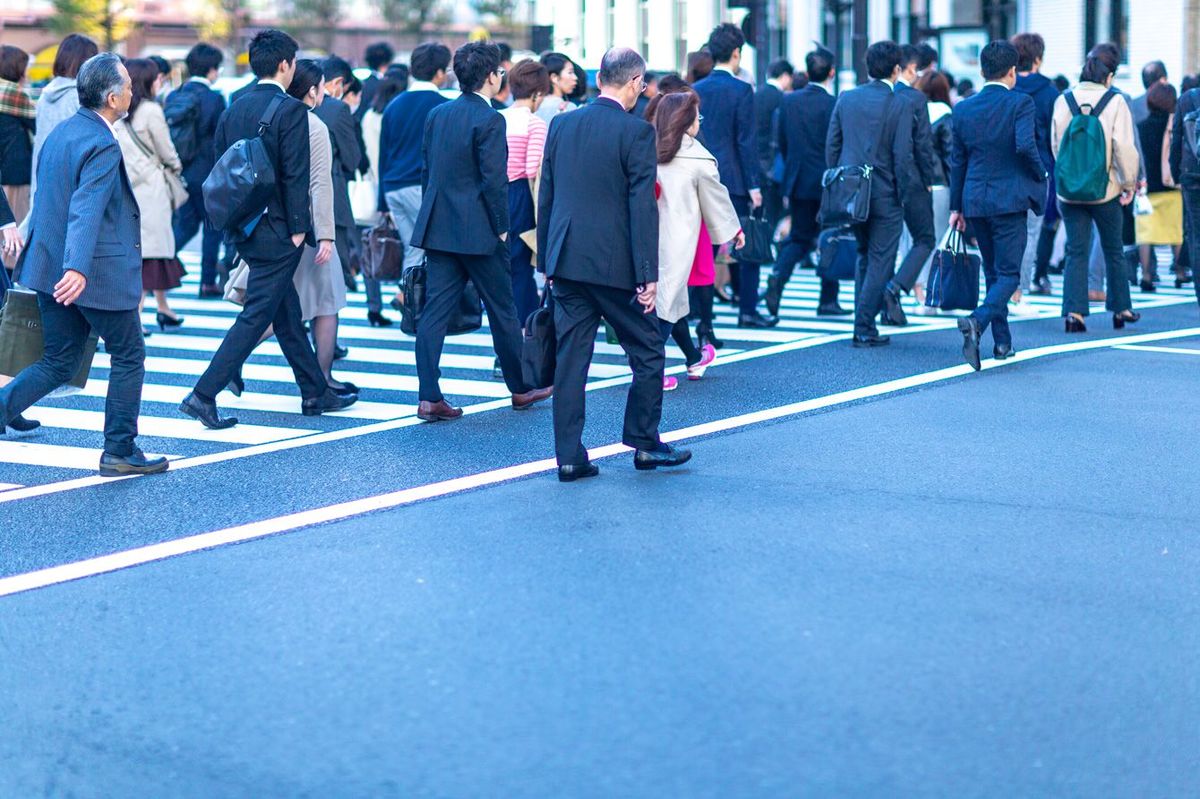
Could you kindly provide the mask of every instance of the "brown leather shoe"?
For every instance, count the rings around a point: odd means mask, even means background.
[[[517,394],[512,394],[512,406],[514,410],[524,410],[530,408],[533,404],[551,397],[553,393],[553,386],[540,389],[535,389],[525,393]]]
[[[453,420],[463,416],[463,409],[450,406],[444,399],[435,403],[422,400],[419,404],[417,415],[420,419],[430,422]]]

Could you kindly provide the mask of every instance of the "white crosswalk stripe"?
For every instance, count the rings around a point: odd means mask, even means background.
[[[347,410],[316,419],[302,416],[293,374],[274,339],[260,345],[242,371],[248,388],[239,399],[224,391],[217,400],[224,412],[240,417],[237,427],[215,432],[180,414],[176,408],[205,368],[240,309],[226,301],[196,299],[199,269],[197,253],[185,252],[182,257],[189,272],[182,287],[171,294],[171,307],[186,319],[183,326],[170,332],[158,331],[152,307],[145,308],[142,321],[154,333],[148,340],[139,443],[148,450],[179,453],[168,457],[182,457],[291,439],[330,429],[414,416],[418,383],[415,370],[414,339],[400,332],[398,324],[387,328],[368,327],[365,294],[353,291],[341,316],[339,339],[351,352],[335,366],[335,376],[358,384],[364,398]],[[110,358],[98,351],[87,387],[71,397],[44,400],[25,414],[44,424],[36,433],[0,439],[0,492],[37,481],[25,467],[50,467],[47,479],[60,479],[62,469],[94,471],[98,463]],[[853,331],[852,318],[817,316],[819,282],[811,270],[801,269],[793,277],[782,298],[780,325],[769,329],[738,328],[736,307],[719,303],[714,316],[717,336],[728,342],[721,354],[833,335],[836,342]],[[467,404],[493,401],[509,395],[504,383],[493,378],[494,351],[486,325],[475,333],[448,338],[442,360],[444,390],[451,400]],[[629,373],[621,346],[607,342],[601,333],[588,378],[601,381]],[[1134,295],[1136,308],[1193,301],[1192,289],[1161,288],[1157,295]],[[1060,278],[1055,278],[1056,296],[1026,298],[1038,317],[1061,316]],[[952,329],[959,312],[926,316],[909,314],[912,329]],[[842,281],[840,303],[853,308],[853,283]],[[683,354],[672,344],[667,347],[668,363],[680,364]],[[904,302],[910,312],[917,307],[911,297]],[[385,314],[397,318],[395,311],[385,305]]]

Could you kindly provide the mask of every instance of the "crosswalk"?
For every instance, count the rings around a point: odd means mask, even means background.
[[[143,312],[143,323],[155,332],[148,340],[139,443],[145,451],[178,459],[291,440],[328,431],[410,417],[416,414],[417,388],[413,338],[401,333],[398,325],[378,329],[368,325],[365,294],[350,293],[348,306],[341,314],[340,340],[350,355],[335,365],[335,376],[356,383],[362,390],[362,399],[348,410],[319,417],[303,417],[292,373],[274,340],[260,344],[243,369],[246,391],[238,398],[226,392],[217,397],[221,409],[241,420],[236,427],[215,432],[178,413],[177,407],[207,365],[240,308],[221,300],[196,299],[199,265],[193,252],[182,255],[189,274],[169,301],[186,323],[172,332],[157,331],[152,307]],[[96,469],[102,440],[104,400],[108,385],[109,357],[101,350],[96,356],[87,386],[72,396],[44,400],[25,414],[44,426],[26,436],[10,432],[0,440],[0,492],[23,486],[74,478]],[[781,306],[781,323],[766,330],[736,328],[736,309],[724,304],[716,309],[717,336],[727,343],[722,356],[811,339],[814,344],[841,342],[853,331],[850,319],[816,315],[819,282],[810,270],[799,270],[787,288]],[[508,397],[504,383],[492,377],[494,352],[486,326],[476,333],[448,338],[442,361],[443,389],[452,402],[467,407]],[[606,342],[601,333],[588,379],[594,383],[630,374],[621,348]],[[1166,289],[1155,295],[1135,295],[1138,307],[1195,301],[1190,289]],[[953,328],[957,314],[933,316],[910,315],[911,324],[904,332]],[[1033,312],[1040,317],[1060,316],[1060,297],[1030,297]],[[683,370],[683,354],[672,345],[667,348],[668,369]],[[841,303],[852,308],[854,288],[847,282],[842,285]]]

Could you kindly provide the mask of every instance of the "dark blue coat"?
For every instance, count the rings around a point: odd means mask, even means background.
[[[731,195],[748,197],[751,191],[761,187],[758,162],[754,90],[750,85],[723,70],[714,70],[709,76],[697,82],[693,88],[701,99],[701,113],[704,119],[700,127],[704,145],[716,157],[721,180]]]
[[[836,100],[828,91],[818,85],[810,83],[803,88],[784,96],[779,111],[778,143],[780,154],[784,160],[784,177],[781,189],[785,196],[808,200],[819,200],[822,194],[821,177],[826,167],[825,146],[829,126]]]
[[[1043,213],[1046,197],[1046,171],[1036,145],[1036,108],[1030,96],[994,85],[985,85],[979,92],[956,105],[952,117],[954,135],[951,156],[951,211],[960,211],[968,217],[989,217],[1032,210],[1039,214]]]
[[[1052,80],[1039,73],[1031,73],[1027,75],[1018,76],[1015,91],[1026,94],[1032,98],[1036,109],[1037,139],[1038,149],[1047,171],[1053,171],[1054,161],[1050,138],[1054,107],[1060,93]]]
[[[175,92],[195,94],[199,104],[198,136],[197,141],[198,147],[196,156],[184,166],[182,174],[191,192],[199,193],[204,181],[208,176],[221,153],[216,152],[214,142],[217,126],[222,113],[226,107],[225,100],[220,93],[197,81],[189,80]]]
[[[826,143],[826,167],[865,165],[873,165],[872,197],[879,193],[899,198],[905,196],[908,189],[917,187],[909,183],[911,170],[906,168],[914,159],[912,107],[896,96],[887,82],[874,80],[841,94],[834,108]]]
[[[77,302],[78,306],[109,311],[135,310],[143,293],[139,209],[124,167],[120,146],[106,122],[93,111],[82,109],[52,130],[39,154],[37,170],[37,193],[32,210],[28,245],[20,271],[20,283],[30,288],[51,294],[67,269],[82,273],[88,282]]]

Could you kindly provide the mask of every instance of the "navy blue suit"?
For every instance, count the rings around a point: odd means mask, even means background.
[[[700,98],[702,115],[701,132],[704,144],[717,159],[721,182],[727,189],[739,216],[748,216],[751,209],[750,192],[760,188],[757,130],[753,87],[724,70],[718,69],[695,84],[694,89]],[[740,311],[743,315],[756,313],[760,269],[759,265],[739,264],[738,285],[740,296]]]
[[[927,96],[922,92],[898,81],[894,95],[911,109],[912,121],[913,158],[904,165],[908,175],[906,192],[902,199],[905,223],[912,238],[912,246],[905,256],[894,279],[896,286],[905,291],[911,290],[936,245],[933,214],[932,195],[929,188],[935,185],[939,170],[938,160],[934,150]]]
[[[222,238],[221,233],[208,225],[201,188],[212,169],[219,154],[215,151],[214,140],[219,118],[227,106],[222,95],[199,81],[188,81],[175,92],[195,95],[199,106],[199,117],[197,125],[197,153],[192,160],[184,164],[182,176],[189,188],[189,200],[175,212],[173,229],[177,253],[185,247],[198,232],[202,230],[201,284],[208,287],[217,283],[216,266]]]
[[[856,274],[855,335],[872,336],[878,334],[875,318],[883,307],[883,290],[893,271],[904,218],[902,199],[910,185],[906,164],[913,160],[912,108],[895,96],[890,85],[883,80],[874,80],[840,95],[834,108],[826,144],[826,165],[830,167],[868,164],[874,166],[868,220],[855,228],[859,256]]]
[[[138,306],[143,291],[139,209],[123,164],[120,147],[107,122],[93,111],[82,109],[54,129],[40,152],[37,169],[38,194],[31,213],[28,245],[17,271],[18,282],[36,291],[43,324],[44,350],[41,360],[22,371],[0,394],[0,424],[8,422],[53,390],[68,381],[80,368],[86,341],[93,330],[103,339],[111,361],[104,431],[106,453],[123,457],[133,453],[144,372],[144,344]],[[87,286],[73,305],[60,305],[53,297],[54,287],[69,269],[85,276]]]
[[[954,137],[951,155],[951,210],[964,214],[979,244],[988,292],[979,308],[972,312],[983,332],[990,323],[996,345],[1012,345],[1007,318],[1007,304],[1019,283],[1020,268],[1027,242],[1027,212],[1043,213],[1046,195],[1046,170],[1037,146],[1035,104],[1028,95],[988,83],[975,95],[957,104],[952,119]]]

